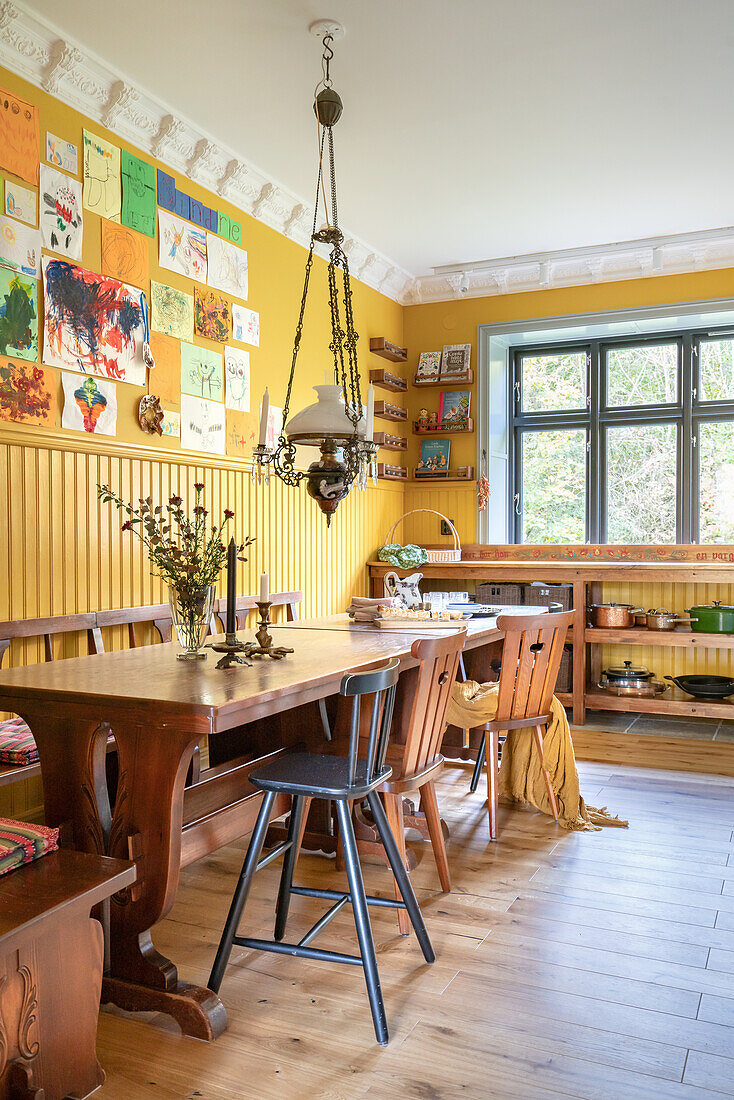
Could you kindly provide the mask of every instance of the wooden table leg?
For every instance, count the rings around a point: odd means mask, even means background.
[[[583,725],[585,721],[586,661],[586,646],[584,640],[586,617],[586,585],[584,581],[574,580],[573,585],[573,607],[574,611],[573,630],[572,685],[572,698],[573,722],[577,725]]]
[[[109,966],[103,981],[102,998],[130,1011],[161,1011],[174,1017],[185,1034],[211,1041],[227,1028],[227,1015],[219,998],[209,990],[179,981],[176,966],[154,948],[150,929],[172,909],[179,878],[184,785],[194,749],[204,731],[190,718],[179,728],[166,730],[166,737],[159,738],[149,716],[115,716],[114,733],[118,753],[119,775],[114,810],[110,810],[104,767],[108,727],[72,703],[66,716],[24,714],[38,745],[43,779],[46,820],[50,825],[71,825],[70,847],[136,861],[137,883],[113,896],[110,908]]]

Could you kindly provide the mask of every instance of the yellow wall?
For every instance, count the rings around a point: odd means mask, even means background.
[[[118,383],[118,437],[96,437],[60,428],[60,409],[56,428],[0,422],[0,620],[98,609],[163,601],[167,594],[150,574],[137,542],[120,532],[120,517],[97,502],[96,483],[107,482],[130,499],[151,495],[157,500],[176,492],[186,497],[197,479],[206,483],[206,502],[216,516],[226,505],[236,510],[236,532],[257,537],[238,587],[241,592],[254,591],[260,570],[270,571],[272,589],[303,589],[306,615],[330,613],[344,608],[352,592],[367,592],[365,560],[403,510],[403,485],[385,482],[362,493],[356,491],[339,507],[330,529],[303,487],[289,490],[276,481],[268,487],[251,488],[247,459],[253,442],[222,459],[180,450],[179,440],[146,436],[137,425],[136,411],[143,389]],[[256,432],[260,397],[267,383],[273,403],[282,405],[306,257],[303,248],[135,148],[13,74],[0,69],[0,85],[39,106],[42,150],[47,129],[80,147],[80,166],[83,127],[173,173],[180,189],[243,223],[243,244],[249,257],[249,306],[261,314],[261,347],[250,349],[253,414],[245,420],[243,436]],[[329,364],[325,263],[315,260],[298,377],[291,404],[294,412],[314,398],[310,385],[321,382]],[[369,368],[385,364],[366,351],[370,335],[402,342],[402,307],[355,280],[353,286],[363,381]],[[39,801],[39,784],[20,784],[0,790],[0,815],[29,812]],[[85,210],[83,265],[100,271],[101,219]],[[193,283],[157,266],[157,240],[150,239],[150,277],[193,293]],[[11,648],[10,663],[41,659],[42,655],[34,643]],[[73,638],[59,644],[59,653],[84,652],[84,638]],[[150,375],[150,391],[155,393],[155,370]],[[123,637],[110,637],[110,644],[124,644]]]

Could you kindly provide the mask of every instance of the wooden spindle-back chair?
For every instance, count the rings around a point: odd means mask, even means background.
[[[392,741],[388,749],[388,760],[393,770],[393,776],[378,788],[384,799],[386,812],[405,864],[406,860],[405,828],[412,827],[428,831],[442,888],[447,893],[451,887],[444,835],[435,788],[435,781],[443,767],[444,760],[440,748],[445,728],[445,717],[467,632],[463,628],[455,633],[416,640],[411,647],[411,654],[419,663],[417,668],[404,671],[396,705],[394,729],[407,731],[403,743]],[[405,817],[403,795],[415,791],[420,793],[420,805],[424,816]],[[407,936],[409,927],[406,912],[398,909],[398,920],[401,933]]]
[[[543,736],[549,720],[551,701],[554,693],[568,630],[573,621],[574,611],[535,615],[499,615],[496,626],[504,632],[503,649],[495,718],[484,725],[488,791],[489,829],[491,840],[497,837],[498,755],[499,734],[516,729],[532,727],[542,766]],[[558,807],[549,772],[542,769],[554,818],[558,821]]]

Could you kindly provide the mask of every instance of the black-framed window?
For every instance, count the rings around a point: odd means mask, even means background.
[[[613,542],[617,543],[734,542],[734,331],[691,331],[537,346],[518,346],[510,349],[511,385],[510,505],[516,542],[535,543]]]

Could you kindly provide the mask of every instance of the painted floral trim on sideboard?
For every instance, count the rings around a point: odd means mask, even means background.
[[[491,545],[474,544],[462,546],[462,561],[595,561],[694,562],[734,563],[734,545],[610,545]]]

